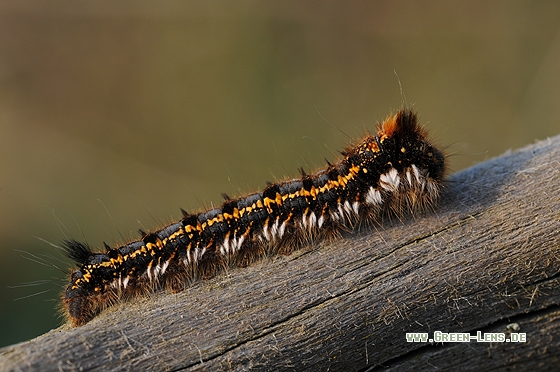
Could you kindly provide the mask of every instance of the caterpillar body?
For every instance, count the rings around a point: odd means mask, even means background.
[[[301,245],[320,239],[336,237],[341,231],[354,229],[357,224],[378,223],[383,215],[402,215],[435,205],[441,192],[446,168],[444,153],[428,140],[426,130],[418,124],[417,116],[412,110],[402,109],[379,124],[375,135],[370,134],[345,149],[340,160],[313,174],[307,174],[301,170],[301,178],[270,184],[262,191],[234,199],[224,196],[226,200],[221,207],[193,214],[183,211],[183,219],[151,233],[141,232],[142,239],[112,248],[105,245],[105,252],[95,252],[86,244],[72,240],[64,241],[65,253],[79,265],[71,274],[69,283],[63,295],[62,307],[73,326],[83,325],[109,306],[122,299],[131,298],[160,289],[182,290],[188,282],[197,277],[211,277],[228,265],[245,266],[260,257],[273,253],[288,254]]]

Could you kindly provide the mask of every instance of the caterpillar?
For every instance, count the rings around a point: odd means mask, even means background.
[[[224,195],[225,200],[221,207],[198,213],[190,214],[183,210],[183,218],[154,232],[139,231],[142,239],[112,248],[105,244],[104,252],[94,252],[88,244],[66,239],[64,246],[65,254],[77,263],[78,268],[70,273],[70,281],[63,294],[62,309],[73,326],[81,326],[118,301],[133,298],[158,290],[181,291],[193,279],[211,277],[227,266],[246,266],[256,259],[271,254],[288,254],[302,245],[319,240],[338,237],[343,231],[353,231],[358,225],[378,223],[384,215],[401,216],[434,206],[441,192],[446,169],[444,153],[428,140],[427,131],[419,125],[416,113],[409,109],[402,109],[378,123],[376,135],[370,134],[344,149],[340,160],[315,173],[308,174],[301,170],[301,178],[268,184],[264,190],[234,199]]]

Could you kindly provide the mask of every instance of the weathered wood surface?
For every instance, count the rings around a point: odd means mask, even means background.
[[[451,177],[447,190],[436,212],[403,221],[388,221],[378,228],[350,235],[339,241],[302,250],[289,256],[272,258],[243,269],[233,269],[211,280],[199,282],[180,294],[157,294],[151,298],[115,306],[80,328],[61,327],[31,341],[1,349],[0,370],[76,371],[81,370],[248,370],[346,371],[359,370],[455,369],[468,370],[497,369],[542,370],[558,368],[560,362],[560,135],[473,167]],[[506,332],[514,322],[527,334],[527,343],[452,343],[433,345],[426,343],[406,343],[406,332],[468,332]]]

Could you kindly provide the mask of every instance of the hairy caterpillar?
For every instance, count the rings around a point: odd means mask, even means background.
[[[425,129],[419,125],[416,114],[408,109],[403,109],[378,124],[376,135],[368,135],[346,148],[340,161],[312,174],[301,173],[301,178],[270,184],[261,192],[234,199],[224,196],[225,201],[221,207],[192,215],[184,211],[182,220],[150,233],[141,232],[143,238],[112,249],[105,244],[105,252],[94,252],[88,245],[73,240],[65,241],[66,254],[77,263],[79,268],[71,273],[70,281],[63,295],[63,309],[74,326],[83,325],[103,310],[123,298],[129,298],[162,288],[180,292],[188,281],[196,277],[210,277],[227,265],[245,266],[255,259],[273,253],[287,254],[306,242],[337,236],[340,231],[351,229],[358,223],[376,223],[382,215],[401,215],[434,205],[439,196],[446,168],[444,154],[429,141]]]

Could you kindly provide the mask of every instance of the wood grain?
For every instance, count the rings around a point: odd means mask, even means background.
[[[305,248],[289,256],[274,257],[241,269],[233,269],[213,279],[196,283],[185,291],[177,294],[162,293],[113,307],[84,326],[77,328],[61,327],[30,341],[4,348],[0,352],[0,371],[149,370],[185,371],[224,370],[371,371],[385,368],[396,370],[441,368],[479,371],[482,367],[543,370],[560,364],[560,135],[462,171],[449,179],[445,194],[436,211],[402,221],[385,221],[378,228],[366,229],[333,242]],[[527,343],[407,343],[405,332],[471,332],[510,332],[513,323],[527,334]]]

